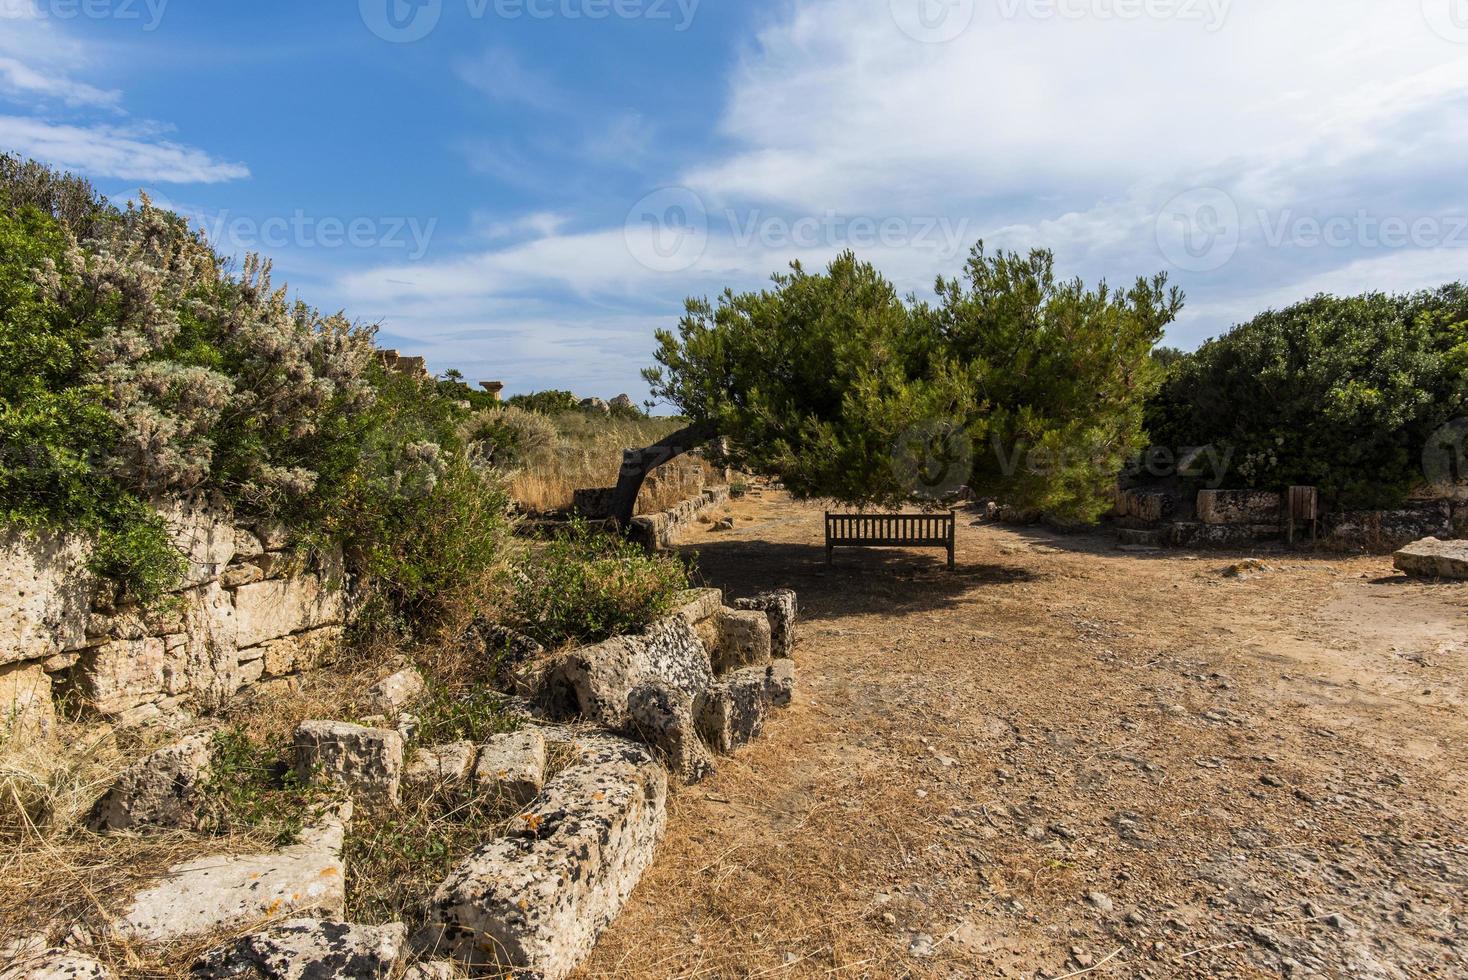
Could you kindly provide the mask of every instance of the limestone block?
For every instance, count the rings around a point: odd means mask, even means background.
[[[21,951],[12,959],[7,958],[0,966],[0,980],[110,980],[112,974],[99,962],[74,950],[59,947],[53,948]]]
[[[326,626],[339,625],[344,621],[345,609],[344,596],[340,590],[324,586],[321,579],[314,575],[303,575],[290,578],[259,582],[243,586],[234,591],[237,628],[237,642],[240,647],[252,647],[267,641]]]
[[[691,589],[678,597],[678,604],[673,614],[682,617],[691,624],[695,625],[716,616],[723,608],[723,592],[718,589]]]
[[[341,786],[354,796],[394,804],[398,801],[403,766],[404,746],[402,735],[395,731],[367,728],[340,722],[315,721],[304,723],[296,729],[294,740],[295,768],[300,779],[329,782]]]
[[[342,640],[343,630],[341,626],[330,626],[270,641],[260,647],[240,651],[241,660],[254,650],[259,650],[264,660],[264,672],[267,677],[277,678],[314,669],[332,660]]]
[[[499,800],[508,806],[518,809],[527,805],[538,796],[544,786],[547,761],[547,748],[544,736],[533,730],[495,736],[481,747],[474,773],[474,782],[477,794],[484,798]]]
[[[230,566],[221,575],[220,582],[226,589],[234,589],[249,584],[261,581],[265,578],[264,572],[259,565],[252,563],[243,563]]]
[[[718,615],[718,647],[712,652],[715,672],[721,674],[747,667],[768,665],[772,655],[772,629],[770,619],[763,611],[724,609]]]
[[[400,711],[422,694],[426,687],[426,683],[421,673],[415,668],[410,667],[395,673],[374,685],[367,693],[368,701],[374,709],[389,714],[393,714]]]
[[[396,974],[406,953],[406,928],[401,922],[382,926],[366,926],[319,919],[294,919],[208,952],[195,963],[190,974],[198,980],[230,980],[234,978],[257,980],[324,980],[331,977],[347,980],[386,980]]]
[[[234,549],[236,560],[243,560],[259,556],[265,552],[264,544],[257,535],[243,528],[236,528]]]
[[[0,664],[0,739],[29,740],[46,737],[51,731],[55,722],[55,712],[52,697],[52,682],[42,662]]]
[[[87,824],[93,831],[106,832],[147,829],[194,829],[198,824],[198,809],[203,800],[204,784],[213,756],[213,733],[205,732],[189,736],[156,752],[125,770],[94,808]]]
[[[415,795],[431,797],[449,803],[462,799],[474,770],[479,754],[478,746],[471,742],[463,741],[440,746],[416,749],[403,770],[402,785]]]
[[[1445,541],[1430,537],[1401,549],[1394,556],[1395,567],[1406,574],[1419,577],[1468,580],[1468,541],[1459,540]]]
[[[182,644],[167,644],[164,668],[166,694],[173,695],[190,691],[194,703],[203,710],[210,711],[222,708],[240,687],[236,612],[228,592],[216,581],[182,595]]]
[[[776,707],[788,707],[793,701],[797,680],[795,662],[790,659],[776,659],[768,669],[765,684],[765,694],[767,703]]]
[[[161,699],[165,690],[166,645],[162,638],[146,638],[137,640],[120,640],[107,643],[85,652],[76,668],[81,691],[99,714],[114,716]]]
[[[1197,517],[1202,523],[1210,525],[1279,525],[1283,520],[1283,499],[1281,494],[1275,492],[1246,490],[1235,491],[1221,490],[1205,490],[1199,492],[1196,501]]]
[[[685,692],[654,683],[638,685],[628,697],[627,721],[618,731],[651,747],[670,770],[690,784],[698,782],[715,771],[712,762],[699,734],[695,718],[696,699]]]
[[[168,501],[157,509],[175,545],[185,557],[186,563],[183,584],[187,588],[214,581],[234,557],[237,531],[228,515],[199,502]]]
[[[1327,520],[1330,529],[1325,541],[1327,547],[1350,550],[1364,550],[1374,552],[1390,552],[1429,537],[1447,540],[1454,537],[1451,505],[1446,501],[1435,501],[1388,511],[1350,512],[1328,515]]]
[[[138,942],[171,942],[225,930],[249,928],[280,918],[317,913],[340,917],[345,901],[344,868],[340,857],[349,808],[303,834],[300,843],[271,853],[250,855],[214,855],[172,867],[157,886],[138,894],[113,927],[120,938]]]
[[[698,724],[700,734],[713,750],[726,756],[758,737],[764,728],[768,704],[767,683],[770,667],[750,667],[731,673],[720,679],[709,691],[699,707]]]
[[[762,594],[754,597],[738,600],[733,604],[735,609],[763,611],[769,619],[771,631],[772,657],[779,659],[792,659],[796,643],[798,612],[798,596],[793,590],[784,589]]]
[[[84,539],[45,532],[33,534],[19,530],[0,531],[0,665],[34,660],[85,646],[88,612],[95,586],[95,578],[86,571],[88,548]]]
[[[614,920],[650,863],[666,823],[667,776],[647,750],[617,738],[592,738],[584,743],[578,761],[550,782],[541,797],[518,820],[520,829],[479,849],[463,861],[436,890],[428,904],[425,927],[414,944],[430,955],[446,955],[475,966],[489,967],[548,980],[563,980],[588,956],[602,932]]]

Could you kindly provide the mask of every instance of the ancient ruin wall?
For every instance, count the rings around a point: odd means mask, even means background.
[[[55,721],[57,700],[64,698],[109,721],[130,725],[184,712],[217,710],[246,687],[269,682],[286,682],[330,656],[338,645],[347,610],[346,578],[339,553],[310,561],[288,549],[287,535],[279,528],[244,528],[206,508],[176,505],[163,513],[188,565],[182,589],[153,611],[121,602],[114,586],[87,571],[89,542],[80,536],[10,530],[0,533],[0,732],[44,734]]]

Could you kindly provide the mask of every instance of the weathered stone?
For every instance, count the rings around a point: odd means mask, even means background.
[[[273,552],[282,551],[290,545],[292,537],[289,528],[281,524],[261,524],[253,528],[254,534],[260,542],[264,551]]]
[[[466,631],[462,640],[469,651],[484,658],[487,663],[493,666],[497,683],[504,689],[523,690],[528,678],[534,675],[534,665],[545,656],[545,648],[532,638],[510,628],[479,616]]]
[[[235,609],[229,594],[215,581],[186,593],[182,605],[182,644],[167,648],[164,664],[165,692],[171,696],[189,691],[197,707],[209,712],[224,707],[245,681],[240,677]]]
[[[718,589],[707,588],[690,590],[680,595],[677,606],[673,614],[683,618],[692,625],[708,620],[721,612],[723,608],[723,592]]]
[[[0,738],[22,740],[40,739],[50,734],[55,722],[55,712],[52,696],[52,681],[41,662],[0,664]]]
[[[1275,492],[1248,490],[1205,490],[1199,492],[1196,501],[1197,517],[1202,523],[1210,525],[1279,525],[1283,519],[1283,499],[1281,494]]]
[[[0,966],[0,980],[108,980],[113,975],[101,963],[76,951],[58,947],[20,952],[7,962]]]
[[[772,657],[779,659],[792,659],[796,643],[798,612],[798,596],[793,590],[783,589],[735,601],[734,609],[763,611],[769,619],[771,633]]]
[[[302,780],[330,782],[342,787],[353,795],[379,802],[394,803],[398,801],[403,766],[404,744],[399,732],[382,729],[372,729],[340,722],[315,721],[302,724],[294,734],[295,771]]]
[[[316,913],[340,917],[345,902],[344,869],[340,856],[349,809],[303,834],[300,843],[272,853],[252,855],[215,855],[172,867],[159,885],[138,895],[113,927],[120,938],[143,942],[168,942],[209,934],[222,929],[247,928],[289,916]]]
[[[698,728],[705,741],[718,753],[728,755],[758,737],[764,726],[770,697],[766,690],[771,667],[752,667],[733,672],[721,678],[710,689],[698,709]]]
[[[531,803],[544,787],[547,752],[545,738],[533,729],[520,732],[496,736],[481,747],[474,773],[475,790],[480,796],[497,800],[517,809]]]
[[[429,954],[447,955],[476,966],[493,967],[547,980],[563,980],[589,955],[601,933],[614,920],[651,861],[666,823],[667,774],[644,748],[619,739],[594,737],[583,740],[580,760],[550,782],[532,808],[518,819],[520,829],[479,849],[456,868],[432,896],[417,946]]]
[[[173,542],[186,559],[183,584],[186,588],[214,581],[235,556],[236,531],[227,514],[197,502],[170,501],[158,509]]]
[[[414,751],[403,772],[402,785],[415,795],[427,796],[447,802],[455,802],[463,797],[479,755],[479,748],[472,742],[462,741],[432,748],[420,748]]]
[[[630,395],[624,393],[617,396],[609,402],[611,409],[631,410],[635,411],[637,407]]]
[[[460,975],[454,964],[448,961],[432,961],[414,964],[404,973],[403,980],[456,980]]]
[[[83,539],[46,532],[33,534],[19,529],[0,532],[0,665],[35,660],[84,646],[89,607],[96,581],[85,569],[89,550]]]
[[[1327,547],[1340,550],[1359,550],[1377,553],[1388,553],[1429,537],[1447,540],[1454,537],[1451,505],[1446,501],[1432,501],[1387,511],[1349,512],[1327,516],[1328,533],[1324,542]]]
[[[80,689],[96,711],[105,716],[116,716],[163,697],[166,685],[164,673],[166,646],[162,638],[147,638],[138,640],[122,640],[110,642],[86,651],[76,669]]]
[[[203,782],[213,758],[214,734],[205,732],[189,736],[156,752],[125,770],[94,808],[88,820],[90,829],[101,832],[147,829],[193,829],[197,826],[199,805],[202,801]]]
[[[266,677],[277,678],[314,669],[324,664],[331,662],[342,642],[343,628],[339,626],[328,626],[322,628],[270,641],[257,648],[264,661],[264,672]],[[241,650],[240,656],[243,661],[249,651]]]
[[[326,588],[316,575],[303,575],[292,578],[259,582],[241,587],[234,592],[237,628],[237,642],[240,647],[249,647],[293,634],[343,623],[345,609],[341,590]]]
[[[221,574],[220,583],[225,589],[233,589],[264,580],[265,575],[259,565],[252,563],[243,563],[230,566]]]
[[[767,703],[777,707],[788,707],[793,701],[797,678],[795,662],[790,659],[776,659],[766,672],[765,693]]]
[[[772,652],[772,630],[770,618],[763,611],[723,609],[718,615],[719,646],[712,652],[715,672],[721,674],[747,667],[764,665],[770,663]]]
[[[1420,577],[1462,580],[1468,579],[1468,541],[1460,540],[1445,541],[1429,537],[1400,550],[1394,555],[1394,564],[1397,569],[1409,575]]]
[[[234,549],[236,560],[243,560],[255,557],[264,553],[265,549],[264,544],[256,534],[242,528],[236,528]]]
[[[631,692],[628,699],[627,723],[620,731],[653,748],[659,757],[670,770],[689,783],[696,783],[712,773],[714,768],[695,721],[696,699],[685,692],[650,683],[640,685]]]
[[[205,954],[192,968],[192,976],[201,980],[326,980],[390,980],[405,957],[406,928],[401,922],[383,926],[366,926],[319,919],[293,919]]]
[[[395,673],[374,685],[367,693],[369,703],[377,710],[393,715],[408,705],[425,690],[426,683],[421,673],[415,668],[410,667]]]

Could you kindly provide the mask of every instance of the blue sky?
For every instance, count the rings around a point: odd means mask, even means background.
[[[956,274],[975,239],[1006,248],[1052,247],[1064,273],[1119,282],[1166,269],[1190,300],[1169,341],[1187,348],[1260,310],[1323,291],[1405,290],[1465,277],[1468,248],[1468,0],[333,0],[231,4],[195,0],[0,0],[0,146],[85,174],[116,200],[145,191],[196,221],[226,254],[263,250],[302,299],[382,326],[382,342],[477,379],[504,379],[514,392],[563,386],[584,395],[646,394],[637,372],[650,361],[653,329],[675,325],[684,297],[759,286],[794,258],[816,267],[848,245],[875,261],[904,289],[926,295],[936,274]]]

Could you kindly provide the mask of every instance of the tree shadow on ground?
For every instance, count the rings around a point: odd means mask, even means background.
[[[1011,525],[980,522],[974,526],[1005,531],[1019,538],[1032,549],[1048,547],[1072,553],[1147,561],[1197,560],[1222,566],[1249,559],[1265,561],[1318,562],[1329,563],[1360,556],[1328,550],[1322,547],[1292,546],[1283,541],[1261,541],[1247,547],[1180,547],[1166,546],[1132,549],[1119,544],[1114,529],[1105,527],[1075,532],[1063,532],[1040,525]]]
[[[824,546],[739,538],[679,548],[680,553],[695,558],[702,585],[723,589],[729,600],[785,587],[798,592],[803,618],[817,620],[876,613],[894,617],[954,607],[981,588],[1034,580],[1035,574],[1018,566],[965,563],[960,555],[956,570],[948,570],[946,552],[897,549],[837,549],[834,566],[827,566]]]

